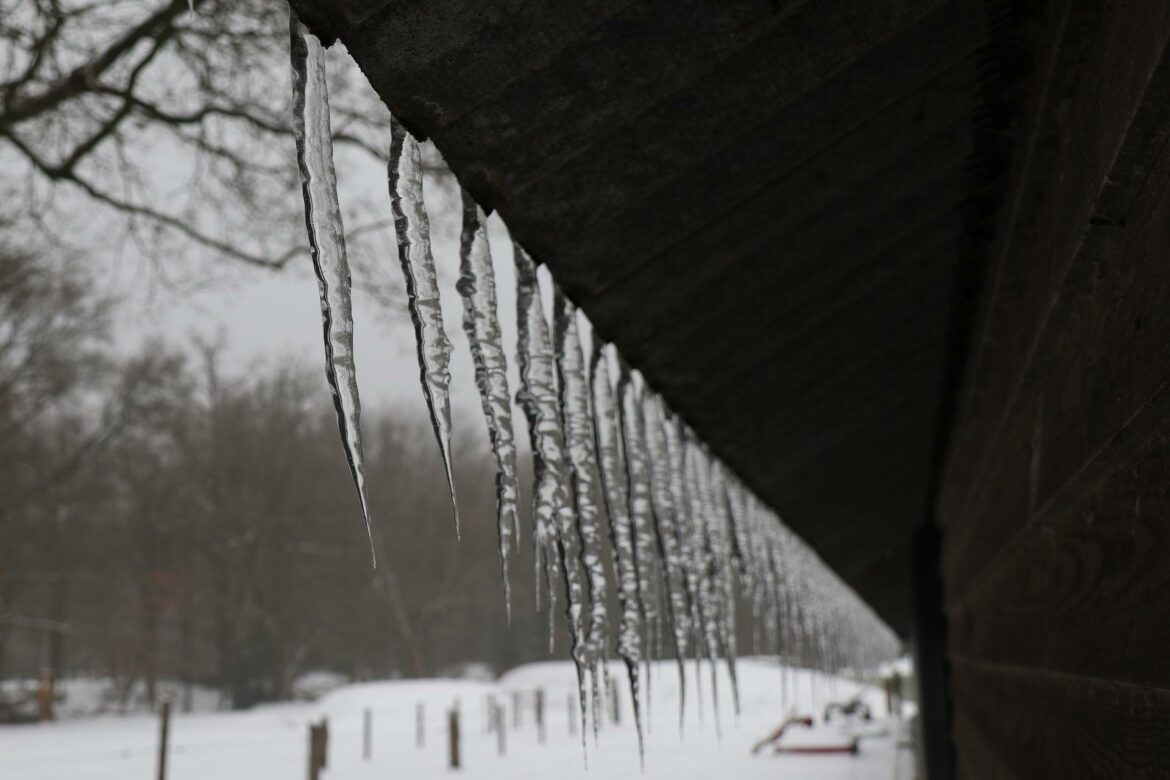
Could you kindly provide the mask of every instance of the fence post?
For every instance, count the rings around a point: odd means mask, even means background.
[[[543,688],[537,688],[534,693],[534,703],[535,717],[538,735],[538,742],[544,745],[546,736],[545,731],[545,721],[544,717],[545,709],[545,693]]]
[[[324,719],[318,724],[309,724],[309,759],[308,774],[309,780],[319,780],[319,772],[327,766],[328,723]]]
[[[611,676],[609,679],[609,698],[611,719],[614,725],[620,724],[620,690],[616,678]]]
[[[160,712],[160,731],[157,773],[158,780],[165,780],[167,772],[167,762],[171,708],[171,702],[169,698],[165,698],[162,702]]]
[[[319,768],[319,750],[318,725],[310,723],[309,728],[308,774],[308,780],[317,780]]]
[[[513,728],[518,729],[521,724],[521,695],[520,691],[513,691],[512,695],[513,711]]]
[[[424,703],[419,700],[416,704],[416,747],[421,750],[425,745],[425,714]]]
[[[50,721],[54,719],[55,690],[55,674],[51,669],[41,673],[38,679],[38,685],[36,695],[38,714],[38,721]]]
[[[372,746],[372,713],[370,707],[365,707],[363,714],[363,759],[368,762],[371,758]]]
[[[459,710],[457,704],[448,711],[449,753],[449,766],[452,770],[461,768],[460,751],[460,735]]]
[[[494,718],[497,737],[497,749],[498,755],[503,756],[506,752],[506,717],[503,704],[495,704]]]

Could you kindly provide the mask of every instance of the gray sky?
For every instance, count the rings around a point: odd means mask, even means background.
[[[294,361],[313,370],[323,369],[323,351],[317,290],[307,253],[281,272],[261,271],[221,260],[201,269],[185,269],[185,283],[178,290],[159,279],[157,270],[111,254],[100,259],[107,265],[107,291],[123,299],[115,329],[118,346],[128,352],[155,335],[177,346],[189,345],[196,334],[209,339],[221,333],[228,370],[245,371],[250,366]],[[427,413],[420,388],[414,338],[403,292],[397,311],[387,311],[384,304],[358,292],[354,298],[356,360],[363,406],[391,408],[418,415]],[[451,387],[455,430],[462,430],[479,408],[467,343],[462,328],[462,301],[453,286],[458,274],[460,205],[435,187],[427,190],[434,252],[440,276],[446,330],[454,346]],[[500,219],[494,216],[488,220],[506,351],[512,358],[515,344],[515,292],[510,241]],[[353,168],[339,172],[342,196],[380,198],[390,212],[383,171],[372,163],[355,176]],[[379,240],[390,279],[401,280],[390,229]],[[515,360],[510,368],[515,389]],[[483,424],[476,416],[472,424],[478,429]],[[300,192],[288,193],[299,202]],[[327,393],[322,371],[322,394]]]

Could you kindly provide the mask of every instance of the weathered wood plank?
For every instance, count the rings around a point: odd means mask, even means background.
[[[729,236],[736,217],[755,209],[782,215],[793,203],[773,207],[775,183],[817,170],[822,176],[810,184],[809,195],[815,198],[818,190],[847,187],[850,179],[872,168],[873,160],[864,154],[849,154],[866,140],[870,156],[906,147],[907,137],[924,133],[944,115],[955,116],[960,103],[968,114],[979,92],[978,79],[983,76],[970,52],[980,41],[975,30],[962,30],[961,36],[945,23],[928,24],[946,14],[934,14],[919,25],[939,32],[920,45],[908,34],[890,40],[793,102],[774,107],[772,114],[752,125],[746,116],[712,141],[692,144],[688,158],[668,160],[663,172],[649,177],[650,165],[665,154],[648,137],[640,140],[640,155],[614,163],[633,175],[631,192],[619,200],[610,197],[586,205],[557,224],[565,231],[563,262],[574,274],[582,273],[582,304],[592,304],[591,296],[602,293],[643,264],[667,261],[679,250],[688,250],[700,227],[712,222],[727,222]],[[605,179],[606,171],[586,167],[583,161],[562,174],[588,181]],[[615,259],[611,230],[623,236],[622,253]],[[600,182],[607,192],[620,182]],[[592,287],[594,278],[604,286]],[[841,149],[832,144],[841,138]]]
[[[292,5],[307,24],[323,36],[340,38],[387,105],[414,133],[427,138],[445,122],[466,112],[533,70],[546,66],[565,48],[632,4],[635,0],[583,0],[571,3],[500,0],[491,3],[462,0],[427,0],[423,2],[394,2],[390,0],[292,0]]]
[[[568,48],[553,64],[497,101],[468,115],[475,127],[441,129],[434,137],[439,144],[449,131],[462,138],[454,161],[470,174],[469,189],[478,185],[477,162],[492,159],[489,183],[502,197],[487,204],[496,206],[518,230],[537,224],[568,231],[567,221],[602,204],[630,201],[637,186],[669,176],[739,127],[752,126],[804,94],[946,0],[876,0],[860,5],[850,0],[816,0],[798,7],[792,15],[777,14],[764,2],[750,3],[744,25],[755,15],[757,29],[768,36],[740,35],[743,46],[707,45],[714,56],[695,54],[697,61],[708,66],[677,81],[647,64],[627,65],[625,61],[639,56],[637,48],[627,48],[622,28],[604,28],[605,37],[589,49]],[[518,104],[544,106],[513,130]],[[660,11],[650,29],[673,17],[698,10],[689,4],[671,14]],[[694,29],[709,29],[711,10],[685,21]],[[582,68],[601,75],[583,79]],[[516,165],[520,157],[540,164]],[[694,33],[699,48],[706,34]],[[660,6],[679,6],[666,0]],[[626,93],[627,82],[636,88]],[[532,246],[539,255],[544,247]]]
[[[915,89],[928,112],[945,112],[947,81],[940,82],[940,96],[919,88],[931,76],[938,76],[978,45],[975,30],[965,38],[966,45],[947,49],[943,42],[921,43],[907,30],[871,51],[844,53],[833,62],[833,72],[826,83],[802,83],[763,63],[749,70],[750,78],[777,83],[758,94],[735,92],[746,103],[727,112],[735,121],[718,128],[708,126],[706,119],[716,107],[675,101],[613,129],[613,136],[566,163],[562,169],[517,193],[515,202],[501,211],[508,217],[511,207],[523,212],[534,233],[555,228],[559,242],[555,261],[572,294],[588,309],[593,296],[649,259],[688,247],[689,236],[702,226],[750,211],[781,214],[785,208],[768,189],[813,156],[832,139],[841,137]],[[966,89],[968,110],[978,92],[959,79],[955,91]],[[821,180],[820,189],[844,186],[842,181]],[[784,50],[784,42],[771,42],[774,57]],[[925,113],[922,122],[928,125],[938,113]],[[919,127],[906,123],[902,132],[915,133]],[[897,74],[885,79],[877,75],[892,69]],[[870,163],[855,160],[863,172]],[[879,27],[866,35],[876,39]],[[869,150],[881,148],[877,138]]]
[[[981,775],[999,778],[1132,777],[1164,777],[1170,774],[1170,742],[1165,735],[1170,732],[1170,691],[1142,687],[1091,678],[1050,673],[1040,669],[989,664],[962,656],[952,656],[956,721],[964,723],[960,753],[968,753],[964,761],[979,772],[996,766],[1009,774]],[[982,735],[982,740],[970,739],[972,734]],[[992,750],[991,755],[982,755],[981,750]]]
[[[626,236],[624,269],[599,292],[580,299],[583,306],[598,321],[621,322],[628,313],[622,304],[630,295],[646,302],[646,317],[657,317],[679,300],[709,287],[727,268],[736,247],[755,238],[749,231],[755,213],[739,207],[741,190],[749,192],[752,202],[775,219],[773,230],[798,224],[837,198],[841,188],[867,188],[878,177],[889,183],[899,177],[906,135],[911,132],[927,146],[968,114],[971,94],[977,87],[975,63],[966,60],[942,73],[930,72],[925,87],[883,105],[886,93],[845,77],[838,80],[847,98],[829,100],[824,92],[817,92],[747,139],[742,138],[670,188],[644,197],[627,213],[611,215],[613,228]],[[577,267],[603,262],[598,251],[611,252],[596,235],[586,243],[574,241],[567,251],[567,263]],[[692,199],[696,182],[702,182],[704,197],[699,203]],[[712,213],[721,213],[724,217],[712,223]]]
[[[789,453],[797,454],[833,441],[835,432],[848,428],[875,410],[888,410],[897,400],[921,390],[934,395],[940,380],[932,369],[943,356],[944,348],[926,334],[914,332],[916,321],[908,317],[891,321],[878,311],[871,316],[883,328],[866,351],[864,341],[855,352],[834,355],[837,360],[810,352],[810,359],[770,363],[765,360],[756,365],[757,382],[745,377],[739,386],[731,386],[723,396],[710,396],[734,408],[742,404],[755,404],[770,396],[778,401],[769,411],[751,419],[739,421],[725,432],[732,438],[749,435],[761,425],[767,425],[773,442],[786,444],[776,462],[787,462]],[[947,285],[912,286],[907,292],[923,290],[942,295],[948,291]],[[902,425],[932,427],[933,419],[917,417],[898,421]],[[897,346],[882,350],[876,347],[883,337],[897,341]],[[793,392],[806,385],[814,389],[808,394]],[[908,308],[915,304],[910,296],[900,301]],[[835,416],[840,421],[836,424],[822,422]],[[940,317],[939,327],[945,327],[945,317]],[[699,403],[705,409],[711,403]]]
[[[824,299],[807,293],[830,275],[846,277],[873,260],[876,231],[889,232],[890,219],[909,227],[971,197],[960,172],[973,148],[966,126],[953,125],[922,139],[912,155],[894,160],[841,189],[841,180],[819,188],[810,179],[824,180],[825,171],[818,170],[785,183],[768,196],[777,208],[732,220],[735,228],[711,237],[703,236],[678,248],[672,263],[699,269],[696,273],[683,275],[648,297],[643,311],[613,316],[625,340],[650,341],[663,337],[688,338],[701,334],[702,322],[686,316],[701,307],[730,329],[753,327],[742,319],[780,314],[801,303]],[[736,282],[747,277],[766,280],[748,288]],[[841,257],[840,265],[827,266],[825,256]],[[937,267],[928,256],[918,258],[922,266]],[[897,229],[893,238],[901,239],[906,231]]]
[[[952,247],[942,247],[927,257],[919,248],[934,243],[928,231],[898,237],[892,247],[880,243],[889,236],[878,214],[866,226],[844,234],[835,234],[831,225],[820,226],[825,247],[813,255],[820,263],[793,263],[796,275],[787,286],[758,285],[762,290],[740,283],[754,276],[749,272],[732,276],[708,289],[711,309],[722,314],[711,319],[706,330],[689,328],[680,312],[674,328],[664,321],[649,344],[690,344],[690,348],[674,362],[671,378],[679,381],[677,395],[693,396],[696,401],[725,397],[727,393],[753,389],[744,386],[743,378],[773,365],[780,371],[796,371],[801,363],[832,362],[844,352],[869,354],[877,337],[904,332],[906,316],[913,313],[945,326],[957,259]],[[921,229],[958,221],[963,194],[935,186],[888,210],[892,216],[902,206],[916,217],[906,222]],[[812,230],[805,236],[793,236],[792,246],[808,246],[818,238]],[[855,319],[863,321],[852,326],[856,339],[832,340]],[[823,305],[836,293],[853,308]],[[853,258],[850,263],[830,264],[824,258],[841,256]],[[771,257],[774,265],[786,264],[783,257]],[[893,246],[902,246],[904,254],[894,256]],[[760,334],[776,334],[776,338],[762,341]],[[893,317],[888,323],[879,322],[883,313]],[[889,293],[884,299],[865,291]],[[773,393],[775,385],[756,388]],[[817,389],[809,385],[807,394],[815,396]],[[773,272],[781,280],[789,275]],[[862,330],[863,324],[879,330]]]
[[[791,0],[773,5],[755,0],[694,0],[685,4],[672,0],[640,0],[593,29],[540,68],[515,81],[495,97],[455,120],[436,137],[452,134],[464,139],[457,152],[468,159],[493,160],[492,167],[508,176],[498,182],[512,197],[531,183],[556,170],[578,155],[602,155],[616,129],[682,93],[702,93],[708,81],[726,69],[737,73],[742,61],[768,55],[768,41],[793,39],[793,30],[808,31],[812,20],[851,28],[851,21],[841,13],[841,0]],[[895,5],[890,11],[897,17],[905,8],[933,0],[882,0]],[[529,158],[534,151],[539,165],[516,165],[517,157]]]
[[[1045,187],[1029,181],[1020,184],[1044,195],[1034,223],[1005,224],[999,258],[992,270],[989,305],[971,362],[948,466],[940,503],[943,515],[962,513],[965,505],[982,486],[986,471],[995,459],[1005,421],[1026,377],[1033,353],[1070,266],[1081,249],[1083,232],[1069,225],[1087,226],[1155,69],[1163,55],[1170,32],[1170,3],[1161,2],[1078,3],[1071,9],[1065,39],[1069,51],[1061,53],[1046,109],[1044,145],[1057,149]]]
[[[1126,431],[1097,468],[1109,469],[1104,479],[1085,486],[1072,483],[1058,500],[1049,501],[1033,523],[1011,539],[1001,552],[951,604],[951,648],[956,652],[1005,663],[1042,666],[1050,669],[1170,688],[1170,670],[1164,660],[1170,641],[1170,463],[1170,422],[1165,417],[1150,430]],[[1169,386],[1160,392],[1160,414],[1170,411]],[[1142,428],[1151,421],[1139,418],[1137,427]]]
[[[1038,397],[1030,395],[1013,406],[1005,428],[1011,434],[1002,441],[986,476],[987,484],[994,487],[982,492],[960,513],[942,514],[940,518],[943,527],[942,552],[943,579],[948,601],[959,599],[980,568],[996,554],[1013,534],[1027,523],[1032,516],[1034,501],[1032,490],[1036,431],[1036,422],[1039,418]]]
[[[972,718],[967,709],[961,703],[952,710],[952,738],[956,756],[956,774],[959,780],[986,780],[990,778],[1011,778],[1014,772],[997,757],[996,745],[981,730],[978,723]]]
[[[1083,268],[1065,287],[1063,299],[1054,316],[1052,335],[1041,344],[1046,376],[1037,386],[1043,393],[1037,495],[1041,504],[1061,488],[1102,445],[1131,419],[1157,389],[1170,379],[1166,345],[1170,338],[1170,266],[1167,262],[1167,249],[1170,245],[1170,155],[1164,155],[1143,180],[1124,219],[1124,226],[1092,225],[1085,246]],[[1170,89],[1156,94],[1161,127],[1170,132]],[[1170,82],[1170,58],[1165,69]]]
[[[949,579],[958,584],[968,581],[1010,536],[1073,480],[1097,480],[1101,473],[1084,469],[1113,436],[1144,408],[1148,420],[1153,394],[1170,379],[1170,365],[1164,360],[1165,344],[1170,335],[1170,271],[1165,262],[1165,247],[1170,245],[1170,155],[1155,156],[1145,151],[1152,168],[1137,172],[1130,163],[1110,179],[1110,202],[1125,202],[1125,217],[1087,225],[1079,253],[1063,281],[1023,381],[1000,433],[993,463],[984,471],[962,514],[943,513],[944,525],[956,528],[945,544]],[[1162,60],[1134,121],[1138,137],[1126,140],[1121,155],[1131,157],[1130,146],[1146,147],[1152,136],[1170,136],[1170,57]],[[1028,451],[1028,469],[1021,469],[1020,451]],[[1127,180],[1133,189],[1123,193],[1119,186]],[[1018,471],[1006,471],[1005,461],[1016,465]]]

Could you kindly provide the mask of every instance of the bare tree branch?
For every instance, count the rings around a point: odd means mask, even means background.
[[[37,0],[25,12],[0,22],[12,32],[0,36],[0,48],[19,75],[0,86],[0,155],[8,148],[28,163],[28,206],[16,215],[54,244],[65,235],[49,212],[57,185],[123,215],[124,236],[149,258],[170,260],[186,248],[263,268],[281,268],[304,247],[290,227],[300,221],[288,119],[289,100],[286,27],[279,22],[283,9],[267,0],[199,0],[200,13],[187,14],[187,0],[156,0],[137,16],[129,5],[79,0]],[[332,103],[337,116],[334,143],[358,150],[384,165],[386,151],[376,141],[384,132],[386,110],[359,75],[341,77]],[[170,157],[191,171],[187,186],[179,189],[160,176],[148,149],[161,143],[178,152]],[[78,198],[60,198],[63,210]],[[48,197],[47,203],[34,207],[32,199]]]
[[[22,100],[6,101],[5,109],[0,115],[0,128],[6,128],[54,109],[64,102],[86,92],[104,73],[145,39],[158,36],[168,29],[179,15],[188,11],[188,0],[171,0],[141,22],[128,30],[87,63],[75,69],[48,89]],[[53,28],[49,41],[56,37],[61,19]]]

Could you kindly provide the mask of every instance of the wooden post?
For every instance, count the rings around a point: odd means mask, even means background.
[[[157,776],[158,780],[166,780],[167,768],[167,762],[171,708],[171,700],[168,698],[163,700],[160,711],[160,732],[157,771]]]
[[[621,711],[620,700],[620,690],[615,677],[609,677],[609,699],[611,720],[615,725],[620,724],[620,715]]]
[[[512,697],[513,709],[512,713],[513,727],[517,729],[521,726],[521,693],[518,691],[513,691]]]
[[[416,747],[421,750],[425,744],[425,713],[424,704],[421,700],[416,703]]]
[[[45,670],[39,675],[36,695],[38,715],[38,720],[42,722],[54,720],[55,680],[54,673],[50,670]]]
[[[457,704],[448,711],[449,751],[449,766],[452,770],[461,768],[460,751],[460,735],[459,712]]]
[[[535,718],[538,735],[538,742],[543,745],[546,739],[544,714],[545,712],[545,693],[543,688],[537,688],[534,693],[534,702]]]
[[[367,706],[363,713],[363,759],[368,762],[371,758],[372,746],[372,711]]]
[[[503,704],[494,703],[494,719],[497,738],[497,749],[498,755],[503,756],[506,752],[506,716]]]
[[[309,731],[309,751],[308,774],[309,780],[319,780],[320,771],[327,767],[328,722],[323,720],[318,724],[310,724]]]

